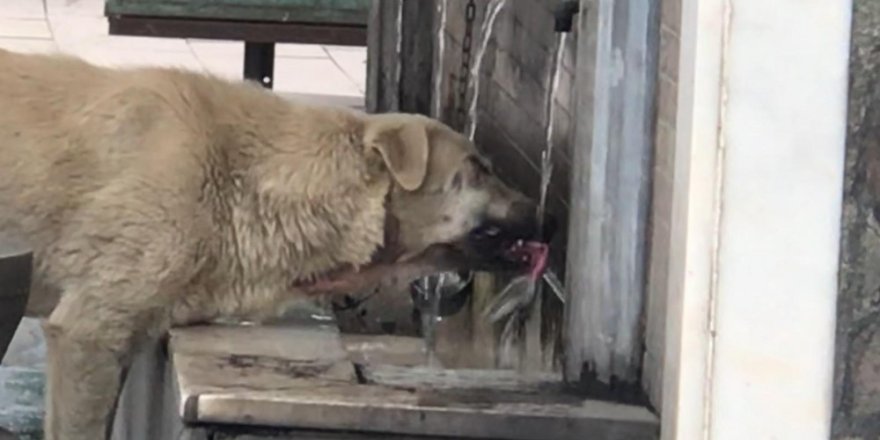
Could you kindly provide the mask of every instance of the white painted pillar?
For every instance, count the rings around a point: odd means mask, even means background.
[[[830,434],[835,308],[843,171],[851,0],[683,0],[671,257],[664,387],[663,439],[759,440],[763,439],[826,440]]]

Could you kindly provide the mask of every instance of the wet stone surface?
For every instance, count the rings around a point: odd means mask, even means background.
[[[43,393],[45,377],[42,371],[31,368],[9,367],[0,367],[0,427],[16,434],[20,440],[39,440],[43,438],[42,431],[43,411]]]
[[[39,321],[35,319],[24,318],[20,324],[0,366],[0,440],[5,440],[3,429],[13,433],[21,440],[41,440],[44,409],[43,394],[45,379],[43,370],[46,362],[45,345]]]
[[[29,318],[23,318],[18,328],[2,361],[3,366],[23,367],[40,369],[44,367],[46,361],[45,344],[40,324],[37,319]]]

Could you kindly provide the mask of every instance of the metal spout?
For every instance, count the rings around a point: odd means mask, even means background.
[[[571,32],[573,24],[573,17],[580,11],[579,1],[575,0],[567,0],[559,3],[554,11],[554,31],[558,33]]]

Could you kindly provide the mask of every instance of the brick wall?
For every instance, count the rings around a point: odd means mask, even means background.
[[[546,105],[559,34],[555,33],[551,6],[556,3],[537,0],[508,0],[496,20],[493,34],[486,51],[481,68],[476,143],[494,162],[501,178],[536,199],[539,191],[541,154],[546,145]],[[568,216],[569,176],[573,123],[574,33],[567,38],[559,87],[556,96],[555,128],[554,171],[548,203],[549,210],[563,221]],[[465,31],[465,14],[466,0],[448,0],[444,60],[441,70],[444,80],[442,91],[442,118],[451,125],[462,128],[455,111],[461,106],[467,107],[467,102],[460,102],[457,92],[462,55],[462,41]],[[564,268],[564,233],[566,228],[563,223],[554,245],[553,265],[560,271]],[[479,46],[480,32],[488,1],[479,0],[474,27],[474,58]]]
[[[681,18],[681,0],[661,0],[661,15],[659,61],[657,84],[657,116],[655,136],[652,202],[650,224],[650,247],[647,286],[647,297],[646,348],[643,381],[653,404],[658,408],[661,400],[662,371],[665,333],[665,310],[668,286],[668,263],[669,259],[673,171],[673,161],[674,157],[679,50],[679,37]]]

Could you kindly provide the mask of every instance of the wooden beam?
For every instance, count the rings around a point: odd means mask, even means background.
[[[429,115],[431,108],[432,83],[434,60],[434,19],[436,7],[433,2],[390,0],[377,1],[373,3],[370,13],[367,43],[368,56],[367,87],[367,110],[371,112],[384,112],[399,111]]]
[[[610,0],[582,0],[577,58],[578,120],[574,153],[567,275],[566,348],[565,376],[570,383],[601,385],[617,384],[608,397],[622,399],[620,384],[631,385],[623,394],[638,393],[642,351],[641,323],[645,286],[646,248],[653,132],[658,4],[656,0],[617,2]]]

